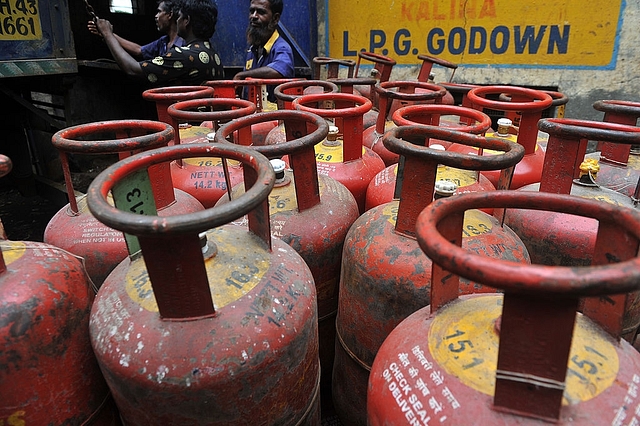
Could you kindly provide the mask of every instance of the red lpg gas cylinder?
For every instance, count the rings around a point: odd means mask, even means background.
[[[435,202],[420,214],[416,227],[418,242],[426,254],[433,259],[433,279],[431,305],[419,310],[398,325],[379,350],[371,370],[368,391],[368,421],[371,426],[429,424],[458,425],[619,425],[636,424],[640,407],[637,390],[640,383],[640,355],[627,342],[619,339],[621,328],[619,320],[624,297],[619,294],[640,289],[640,260],[637,256],[640,233],[640,215],[634,210],[565,195],[516,191],[495,191],[486,193],[476,193]],[[599,222],[598,240],[593,253],[594,265],[587,267],[524,265],[500,259],[488,259],[459,247],[463,230],[462,220],[465,210],[487,207],[546,210],[588,217]],[[501,290],[505,293],[459,296],[457,275]],[[612,304],[618,315],[603,315],[597,312],[577,313],[580,298],[585,296]]]
[[[393,67],[397,62],[393,59],[383,55],[371,52],[365,52],[359,51],[354,72],[356,78],[370,78],[368,77],[374,78],[380,82],[384,82],[389,81]],[[366,84],[356,88],[359,94],[368,98],[377,106],[375,93],[371,89],[370,85]],[[360,69],[363,60],[371,63],[372,68],[369,71],[368,75],[361,74]]]
[[[396,125],[391,119],[391,116],[395,111],[404,106],[422,103],[431,103],[440,104],[443,97],[446,93],[445,89],[436,85],[421,82],[407,81],[394,81],[392,82],[383,82],[375,86],[375,90],[378,94],[379,110],[375,126],[370,127],[365,129],[363,135],[363,145],[370,148],[380,156],[385,163],[385,166],[389,166],[398,162],[398,155],[387,150],[382,143],[383,133]]]
[[[539,124],[539,128],[550,135],[541,183],[524,186],[520,190],[548,192],[562,194],[571,194],[591,199],[633,208],[634,206],[630,198],[598,185],[589,179],[578,179],[580,172],[578,166],[584,154],[587,140],[597,140],[620,144],[635,144],[640,142],[640,128],[625,125],[581,120],[559,119],[542,119]],[[551,213],[520,211],[511,209],[507,211],[505,220],[521,237],[529,249],[532,259],[536,263],[551,265],[563,264],[588,265],[591,260],[588,255],[592,250],[597,230],[595,221]]]
[[[118,153],[122,159],[133,152],[165,146],[173,139],[174,133],[170,125],[154,121],[132,120],[115,120],[111,121],[90,123],[67,128],[57,132],[52,138],[52,143],[59,151],[65,179],[69,204],[58,211],[48,223],[44,232],[44,242],[61,248],[84,258],[87,271],[94,284],[99,287],[107,276],[128,254],[126,242],[123,234],[102,224],[89,212],[85,195],[76,198],[68,160],[68,154],[105,154]],[[202,204],[182,190],[174,189],[168,163],[154,167],[150,170],[156,209],[160,216],[190,212],[204,209]]]
[[[554,117],[559,118],[563,118],[565,114],[565,107],[569,100],[567,96],[561,92],[542,90],[542,92],[549,94],[552,98],[551,106],[547,109],[542,111],[542,118],[548,118]],[[512,122],[511,133],[514,135],[518,135],[518,128],[521,116],[520,112],[514,111],[505,111],[506,115],[506,118]],[[547,134],[538,130],[537,144],[545,151],[548,140],[548,134]],[[499,99],[510,103],[511,99],[507,94],[500,94]],[[498,128],[500,125],[500,119],[498,119]],[[513,136],[515,141],[516,138]]]
[[[317,173],[314,146],[326,138],[329,129],[326,121],[317,115],[301,111],[282,110],[253,115],[235,120],[222,127],[216,135],[217,142],[224,143],[226,138],[235,132],[239,133],[241,139],[235,143],[246,145],[242,138],[251,138],[250,128],[262,121],[277,120],[283,123],[288,140],[275,145],[255,146],[251,148],[280,163],[281,167],[276,173],[276,183],[269,196],[270,215],[272,235],[291,245],[301,256],[309,267],[315,282],[317,295],[320,362],[323,372],[321,382],[324,397],[330,398],[330,382],[334,356],[335,322],[338,300],[338,290],[343,244],[348,230],[359,215],[357,203],[348,189],[335,179]],[[232,199],[236,198],[244,192],[244,184],[233,188]],[[278,159],[286,154],[292,169],[285,169],[285,162]],[[218,204],[228,200],[224,196]],[[246,218],[242,220],[246,226]]]
[[[0,367],[0,425],[60,425],[64,424],[119,425],[118,415],[91,348],[88,332],[89,314],[94,295],[81,259],[61,249],[44,243],[16,241],[1,241],[0,246]],[[0,155],[0,177],[11,171],[11,163],[7,156]]]
[[[312,60],[313,65],[312,74],[313,80],[322,81],[326,81],[330,79],[336,79],[341,77],[340,67],[346,67],[346,71],[342,77],[353,78],[356,61],[345,59],[339,59],[327,57],[314,57]],[[321,88],[314,86],[304,88],[304,94],[315,94],[324,92]]]
[[[432,71],[435,64],[451,70],[448,80],[450,82],[453,78],[458,65],[442,59],[422,54],[418,54],[417,58],[422,61],[417,77],[417,81],[427,83],[436,84],[434,80],[435,75]],[[451,93],[446,92],[441,101],[442,104],[450,105],[454,105],[454,99]],[[392,109],[392,114],[393,112],[395,109]]]
[[[550,135],[544,166],[542,181],[538,184],[527,185],[519,190],[526,191],[536,191],[563,194],[570,194],[588,199],[595,204],[603,202],[617,205],[632,209],[637,208],[630,198],[611,190],[597,185],[592,178],[594,173],[587,167],[580,180],[574,165],[583,157],[587,139],[616,143],[633,144],[640,143],[640,128],[626,125],[579,120],[559,119],[542,119],[539,124],[539,128]],[[506,213],[505,221],[522,239],[529,251],[533,262],[548,265],[563,265],[586,266],[592,263],[591,255],[596,240],[598,229],[596,221],[588,218],[551,212],[510,209]],[[624,317],[624,338],[633,342],[636,330],[640,324],[640,297],[635,295],[636,302],[631,304]]]
[[[393,117],[394,123],[400,126],[420,124],[439,126],[443,117],[459,116],[459,122],[467,118],[471,124],[458,127],[454,130],[467,133],[482,134],[490,127],[491,121],[487,115],[477,110],[449,105],[415,105],[401,108],[394,113]],[[389,166],[375,176],[370,183],[367,189],[365,210],[393,200],[399,197],[399,193],[396,194],[396,183],[398,172],[398,165],[394,164]],[[494,185],[483,175],[476,171],[457,169],[443,165],[439,165],[436,180],[447,180],[456,183],[456,194],[488,190],[495,190]],[[428,146],[439,144],[444,147],[449,146],[451,142],[434,139],[429,139]],[[396,155],[387,150],[391,154]]]
[[[599,159],[600,169],[598,176],[598,184],[626,195],[638,199],[640,194],[637,194],[640,178],[640,154],[638,149],[629,145],[615,144],[604,142],[598,148],[601,153],[592,156]],[[640,103],[624,101],[607,100],[594,102],[593,106],[596,110],[604,112],[604,121],[635,126],[640,115]]]
[[[542,174],[542,167],[544,160],[544,151],[537,143],[537,122],[541,119],[542,110],[547,109],[552,103],[551,96],[541,91],[512,86],[487,86],[471,89],[468,93],[468,97],[476,109],[483,107],[501,111],[521,111],[517,143],[525,147],[525,158],[516,166],[510,189],[516,189],[524,185],[539,182]],[[512,102],[487,99],[485,96],[506,94]],[[499,175],[495,172],[483,172],[495,186]],[[459,152],[470,152],[469,148],[454,145],[447,149]],[[484,151],[482,155],[492,155],[496,153]]]
[[[454,99],[453,104],[455,105],[467,107],[472,109],[473,106],[467,95],[470,90],[481,86],[473,84],[460,83],[446,82],[441,82],[437,84],[444,88],[452,95]]]
[[[142,95],[144,99],[155,103],[159,122],[160,121],[170,124],[171,120],[166,111],[170,105],[176,102],[204,98],[210,98],[214,96],[214,89],[206,86],[174,86],[172,87],[162,87],[145,90]]]
[[[309,89],[313,89],[311,93],[338,93],[340,89],[337,85],[329,81],[315,80],[304,80],[285,83],[281,84],[274,89],[275,96],[281,106],[280,109],[293,110],[294,108],[292,104],[293,100],[303,95]],[[264,145],[278,144],[286,141],[286,133],[283,123],[281,123],[269,132],[266,137]]]
[[[556,91],[540,90],[543,92],[550,95],[552,98],[552,102],[550,106],[547,110],[543,110],[543,118],[564,118],[564,113],[566,105],[570,99],[565,94]],[[515,127],[519,126],[521,115],[519,111],[505,111],[505,117],[513,121]],[[511,102],[511,97],[505,93],[501,93],[498,98],[500,101]]]
[[[440,66],[451,70],[447,82],[451,83],[457,69],[458,65],[443,59],[423,54],[418,54],[417,58],[422,61],[417,80],[421,82],[434,82],[434,78],[432,78],[433,72],[433,66],[436,64]],[[453,104],[453,99],[450,94],[444,96],[446,100],[447,96],[449,99],[445,101],[445,104]]]
[[[385,136],[384,143],[391,150],[404,156],[402,193],[400,199],[376,207],[364,213],[351,227],[344,243],[338,305],[336,351],[333,374],[333,399],[336,412],[345,424],[366,425],[366,399],[368,374],[379,347],[397,324],[420,307],[429,304],[429,291],[431,280],[431,260],[421,254],[415,238],[415,224],[418,213],[432,201],[437,167],[439,163],[452,167],[477,170],[511,168],[523,157],[524,151],[521,146],[502,141],[431,126],[407,126],[390,130]],[[526,249],[517,236],[493,217],[479,210],[469,211],[465,219],[465,246],[487,257],[498,257],[524,263],[530,261]],[[419,145],[430,137],[506,151],[503,155],[486,157],[439,151]],[[475,283],[467,282],[461,293],[471,293],[495,290],[483,288]],[[505,171],[506,178],[511,172]]]
[[[297,78],[289,79],[262,79],[250,78],[245,80],[214,80],[205,82],[204,84],[215,89],[215,98],[235,98],[239,96],[255,104],[256,108],[256,112],[271,111],[275,110],[279,108],[274,97],[270,95],[274,88],[281,84],[293,81],[301,81]],[[255,136],[254,145],[263,145],[267,134],[279,124],[275,122],[268,123],[264,122],[254,129]],[[206,121],[203,125],[210,125]]]
[[[334,119],[335,124],[338,129],[338,134],[330,132],[327,139],[316,146],[315,150],[318,172],[333,178],[345,185],[354,196],[358,204],[360,213],[364,212],[367,187],[372,178],[384,168],[384,163],[378,155],[370,149],[362,145],[363,129],[363,114],[371,108],[371,102],[361,96],[342,93],[328,94],[304,95],[294,100],[293,104],[296,109],[314,113],[324,118]],[[325,100],[334,103],[334,109],[323,109],[327,106]],[[308,105],[321,105],[323,107],[312,107]]]
[[[155,102],[159,121],[172,125],[172,119],[168,113],[169,106],[177,102],[201,99],[211,98],[215,95],[213,87],[201,86],[177,86],[173,87],[165,87],[149,89],[143,92],[143,99]],[[175,131],[179,133],[180,139],[205,138],[207,134],[211,132],[211,126],[184,124],[179,130],[176,126]]]
[[[312,274],[302,259],[287,243],[271,237],[267,198],[274,184],[274,172],[264,156],[249,148],[227,144],[190,144],[164,148],[142,153],[119,162],[98,176],[89,188],[89,205],[94,215],[110,226],[138,237],[142,256],[132,256],[121,263],[108,278],[98,293],[91,312],[90,331],[92,345],[125,425],[269,425],[280,424],[319,425],[319,376],[316,296]],[[122,186],[127,194],[135,193],[138,183],[130,177],[152,164],[164,163],[185,157],[209,156],[234,159],[243,163],[248,191],[228,204],[191,214],[167,217],[137,215],[126,211],[130,200],[124,197],[115,200],[124,211],[112,207],[106,200],[109,191]],[[228,223],[245,215],[249,216],[249,229]]]
[[[334,80],[333,81],[341,87],[341,92],[346,93],[352,93],[366,97],[372,101],[372,109],[363,115],[363,123],[364,129],[374,126],[376,122],[378,113],[378,98],[374,88],[377,83],[389,81],[393,67],[397,63],[394,59],[377,53],[360,51],[358,55],[354,72],[354,79],[339,79],[340,83]],[[360,72],[361,64],[363,60],[372,64],[372,69],[370,65],[366,67],[370,72]]]
[[[236,162],[230,164],[219,158],[207,157],[205,158],[193,158],[179,159],[171,163],[171,174],[175,187],[180,189],[190,194],[202,203],[205,208],[212,207],[233,186],[242,181],[242,166]],[[220,98],[212,99],[199,99],[175,103],[168,107],[168,113],[175,131],[183,122],[201,122],[206,121],[210,123],[209,133],[219,128],[220,124],[255,113],[256,109],[253,103],[240,99]],[[181,131],[175,133],[174,144],[207,143],[214,135],[187,137]]]

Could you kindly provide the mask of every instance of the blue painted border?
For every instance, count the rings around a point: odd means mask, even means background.
[[[620,10],[613,51],[612,58],[609,64],[602,66],[591,66],[577,65],[573,66],[567,65],[528,65],[524,64],[520,65],[516,64],[470,64],[460,63],[457,65],[469,68],[491,68],[489,67],[504,69],[554,69],[577,70],[613,70],[616,68],[619,49],[620,35],[622,30],[624,10],[626,9],[626,0],[622,0]],[[328,39],[329,29],[329,0],[325,0],[325,9],[326,13],[325,22],[325,50],[329,56],[329,43]],[[402,68],[415,67],[418,63],[414,64],[398,64],[393,67]],[[369,67],[373,67],[373,65],[363,65],[362,68],[365,69]]]

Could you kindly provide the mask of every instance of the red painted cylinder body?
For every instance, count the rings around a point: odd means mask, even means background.
[[[265,157],[251,149],[229,144],[189,144],[158,149],[123,160],[99,175],[90,186],[88,195],[91,211],[105,223],[138,237],[143,257],[130,257],[117,267],[99,291],[92,309],[90,327],[92,345],[125,424],[206,424],[210,425],[255,424],[261,425],[284,424],[319,425],[319,375],[316,296],[312,275],[302,259],[291,247],[270,235],[267,198],[274,184],[274,173]],[[195,214],[161,218],[119,211],[106,202],[105,196],[114,185],[141,168],[186,157],[208,156],[232,158],[243,163],[248,189],[244,195],[224,206],[211,208]],[[249,216],[249,230],[228,223],[246,214]]]
[[[381,158],[370,149],[362,145],[363,129],[362,125],[363,114],[371,108],[371,102],[360,96],[341,93],[329,94],[305,95],[297,98],[292,102],[295,108],[304,111],[314,113],[324,118],[333,118],[342,137],[332,141],[326,140],[315,146],[318,173],[329,176],[346,186],[356,199],[360,213],[364,212],[367,186],[373,177],[385,167]],[[325,101],[335,101],[335,109],[326,109],[308,106]]]
[[[578,173],[574,165],[578,163],[577,159],[583,158],[587,139],[630,144],[640,142],[640,128],[622,125],[581,120],[555,119],[542,119],[539,125],[540,129],[550,134],[547,150],[542,182],[522,187],[521,191],[536,191],[563,194],[570,194],[589,199],[595,204],[603,202],[636,209],[631,199],[615,192],[599,186],[579,184],[574,181]],[[508,209],[505,216],[505,221],[522,239],[528,248],[533,262],[548,265],[563,265],[586,266],[591,264],[598,230],[597,222],[590,218],[580,217],[552,212]],[[622,337],[632,341],[640,323],[640,303],[631,303],[629,311],[625,315],[625,330]]]
[[[469,119],[470,125],[460,125],[454,130],[476,134],[484,133],[490,127],[490,118],[485,114],[473,109],[446,105],[417,105],[400,108],[393,114],[394,124],[401,125],[425,124],[430,125],[441,125],[440,121],[443,115],[459,115],[460,120]],[[367,188],[365,210],[369,209],[395,199],[398,164],[394,164],[387,167],[374,177]],[[457,169],[445,166],[439,166],[436,180],[448,180],[457,184],[456,194],[487,190],[495,190],[495,186],[483,175],[475,171]],[[430,138],[429,145],[438,144],[445,146],[450,145],[450,142]],[[398,156],[385,148],[388,153]]]
[[[391,82],[382,82],[375,86],[375,90],[378,96],[379,108],[379,112],[375,126],[370,127],[365,129],[363,133],[363,145],[370,148],[380,156],[387,167],[398,162],[399,156],[385,148],[382,142],[382,137],[386,131],[395,126],[395,123],[391,120],[391,115],[401,107],[430,101],[436,104],[440,104],[443,97],[446,93],[446,90],[438,86],[431,84],[422,82],[402,81],[395,81]]]
[[[88,331],[89,315],[94,294],[81,259],[59,248],[44,243],[13,241],[1,241],[0,246],[0,353],[0,424],[13,425],[38,424],[71,424],[120,425],[118,415],[91,348]]]
[[[103,224],[94,217],[88,209],[85,195],[76,199],[66,153],[99,154],[118,153],[123,157],[133,152],[167,145],[173,138],[173,129],[169,125],[160,122],[139,120],[115,120],[112,121],[89,123],[64,129],[53,135],[52,143],[59,150],[70,203],[58,211],[48,223],[44,232],[44,242],[59,247],[84,258],[87,271],[94,284],[99,287],[107,276],[128,254],[124,234]],[[187,193],[173,187],[168,165],[157,165],[151,171],[156,208],[160,215],[171,215],[203,210],[202,204]],[[103,139],[111,136],[115,139]]]
[[[256,122],[275,120],[281,122],[289,140],[273,145],[251,147],[269,158],[279,158],[286,154],[292,167],[282,171],[283,175],[276,183],[269,196],[270,216],[272,235],[283,240],[294,248],[304,260],[313,276],[317,292],[319,349],[322,370],[321,387],[323,397],[330,398],[335,336],[335,320],[338,302],[338,286],[344,240],[349,229],[359,215],[358,206],[351,192],[342,184],[331,177],[317,174],[314,146],[327,137],[328,126],[325,120],[315,114],[299,111],[276,111],[247,117],[235,120],[222,127],[216,135],[217,143],[224,143],[227,136],[238,131],[240,145],[245,145],[243,138],[251,138],[250,130]],[[232,200],[244,193],[244,184],[233,188]],[[236,223],[246,225],[246,217]],[[227,202],[227,198],[223,197],[218,204]],[[308,134],[307,127],[316,129]]]
[[[386,135],[384,143],[391,150],[405,156],[404,177],[400,201],[393,201],[373,208],[362,215],[350,229],[344,244],[338,309],[336,351],[333,374],[333,400],[336,411],[344,424],[366,425],[366,399],[368,374],[379,347],[390,332],[406,317],[429,302],[431,279],[431,259],[421,255],[414,232],[417,215],[432,200],[437,166],[440,162],[449,166],[468,169],[511,167],[523,156],[523,148],[499,141],[495,142],[476,136],[431,126],[405,126],[390,130]],[[515,234],[492,217],[478,210],[468,213],[465,224],[464,246],[487,257],[499,257],[521,263],[530,261],[526,249]],[[508,152],[502,156],[484,157],[459,155],[454,159],[447,153],[412,144],[430,137],[502,149]],[[461,293],[471,293],[494,290],[484,288],[468,281]]]
[[[542,111],[550,106],[552,102],[551,96],[541,91],[513,86],[485,86],[471,89],[467,95],[474,108],[490,108],[495,110],[521,112],[517,142],[525,148],[525,158],[516,166],[510,189],[515,189],[528,184],[539,182],[541,178],[545,152],[537,143],[537,123],[542,115]],[[466,147],[453,145],[447,149],[458,152],[477,154],[477,150],[473,151]],[[491,170],[483,173],[495,186],[500,174]],[[489,99],[485,97],[492,94],[498,95],[505,94],[509,95],[510,102]],[[495,153],[483,152],[483,155],[490,155]]]
[[[205,208],[211,207],[235,185],[242,181],[242,169],[238,162],[225,164],[221,158],[206,157],[181,159],[171,163],[171,174],[175,187],[184,191],[200,201]],[[207,133],[217,131],[221,124],[242,117],[255,113],[256,109],[253,103],[239,99],[221,98],[201,99],[180,102],[170,105],[167,111],[174,129],[174,144],[208,143],[207,135],[197,135],[185,138],[185,132],[177,130],[183,122],[199,122],[208,121],[212,127]],[[224,171],[226,166],[228,173]]]
[[[637,386],[640,381],[640,356],[627,342],[619,341],[620,328],[610,316],[589,312],[586,316],[576,312],[581,297],[606,300],[620,313],[622,297],[615,293],[638,290],[640,261],[637,256],[640,233],[640,216],[634,211],[601,203],[597,206],[577,197],[515,191],[493,191],[439,201],[423,211],[418,219],[417,232],[420,246],[434,261],[431,306],[420,309],[400,324],[387,338],[379,351],[371,371],[367,404],[369,425],[439,424],[544,425],[550,423],[588,425],[619,424],[635,416]],[[481,207],[541,209],[587,216],[599,221],[601,229],[592,267],[551,267],[535,265],[518,265],[498,259],[487,259],[459,247],[464,210]],[[502,290],[505,294],[458,296],[458,275]],[[621,244],[618,239],[624,234],[629,237]]]
[[[633,150],[631,145],[621,145],[604,142],[599,148],[600,153],[599,157],[600,169],[598,173],[598,184],[628,196],[638,198],[637,190],[640,179],[640,157],[637,147]],[[605,112],[603,121],[635,126],[640,115],[640,103],[636,102],[618,101],[596,101],[593,106],[596,110]]]

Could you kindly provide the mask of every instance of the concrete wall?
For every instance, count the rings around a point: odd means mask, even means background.
[[[597,100],[610,99],[634,101],[640,101],[640,34],[637,27],[640,22],[640,0],[634,0],[606,3],[601,2],[601,6],[568,0],[555,5],[564,3],[564,15],[570,15],[576,20],[582,20],[584,28],[603,14],[603,8],[610,7],[609,16],[614,18],[603,23],[593,24],[594,28],[588,32],[596,33],[607,26],[613,26],[611,42],[597,46],[591,46],[592,52],[586,52],[584,48],[573,57],[567,57],[567,66],[559,65],[552,66],[532,64],[501,66],[498,62],[466,66],[463,62],[457,62],[455,57],[442,56],[442,58],[458,64],[453,81],[458,83],[491,84],[503,84],[524,86],[555,87],[569,98],[564,116],[571,118],[601,120],[604,114],[593,109],[592,104]],[[337,40],[345,29],[358,35],[358,31],[367,32],[367,28],[384,28],[389,24],[358,13],[352,17],[353,23],[341,26],[333,23],[338,22],[335,11],[337,0],[318,1],[319,41],[318,46],[319,56],[343,57],[335,46],[343,41]],[[417,77],[419,65],[400,64],[411,56],[398,59],[390,52],[389,56],[399,61],[392,73],[392,80],[411,80]],[[593,57],[601,52],[606,56],[608,52],[613,52],[611,61],[605,66],[579,66],[590,53]],[[439,0],[411,2],[406,0],[399,3],[436,7],[439,1],[442,10],[446,10],[447,5],[459,7],[455,0]],[[393,7],[398,8],[396,1],[383,1],[370,4],[373,9],[379,8],[391,15]],[[450,71],[435,65],[436,82],[449,79]],[[548,7],[549,2],[545,0],[525,2],[528,7]],[[423,32],[437,24],[446,26],[447,23],[432,21],[425,24]],[[559,24],[573,22],[566,16],[558,19]],[[499,0],[484,1],[509,8]],[[384,50],[394,49],[379,49],[374,52],[384,54]],[[352,0],[349,5],[356,5],[359,0]],[[420,45],[420,53],[428,54]],[[393,36],[394,28],[386,31]],[[334,22],[328,21],[332,12]],[[353,47],[359,46],[356,38]],[[571,13],[567,13],[566,8],[572,8]],[[403,28],[400,22],[395,28]],[[521,16],[516,19],[528,21]]]

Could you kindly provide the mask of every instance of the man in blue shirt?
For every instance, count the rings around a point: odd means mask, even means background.
[[[122,47],[132,56],[138,60],[148,60],[160,56],[165,55],[170,48],[174,46],[184,46],[184,39],[178,35],[177,26],[178,10],[179,12],[178,2],[173,0],[159,0],[155,17],[156,26],[159,32],[164,33],[160,38],[152,42],[142,46],[136,43],[123,38],[115,34],[114,36]],[[92,34],[100,35],[94,21],[88,21],[88,29]]]
[[[252,0],[250,6],[249,25],[247,29],[247,39],[250,45],[244,70],[235,75],[233,79],[240,80],[248,78],[275,79],[294,78],[294,60],[291,46],[279,34],[277,27],[283,8],[283,0]],[[270,99],[273,103],[273,87],[269,91]]]

